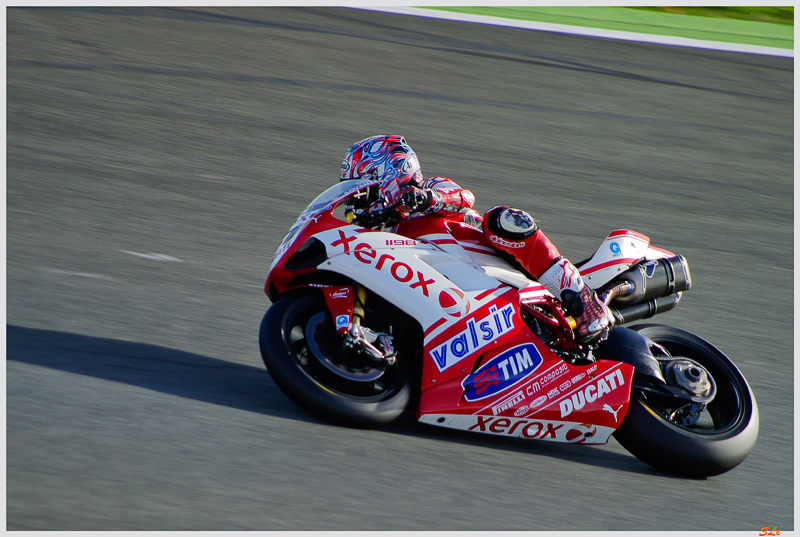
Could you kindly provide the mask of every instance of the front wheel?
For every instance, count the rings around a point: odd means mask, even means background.
[[[410,387],[407,361],[398,351],[398,358],[393,365],[381,364],[342,348],[341,337],[335,330],[333,321],[321,296],[312,292],[297,292],[280,297],[267,311],[262,321],[259,338],[260,351],[268,371],[281,390],[300,407],[323,420],[346,426],[369,428],[392,422],[404,411],[410,400]],[[389,330],[385,320],[372,313],[368,318],[378,331]]]
[[[623,447],[645,463],[666,472],[694,477],[703,477],[717,475],[730,470],[740,464],[753,448],[758,434],[759,416],[755,397],[746,380],[736,366],[717,348],[695,335],[673,327],[658,325],[640,325],[631,328],[655,343],[666,355],[657,357],[668,384],[692,391],[695,401],[691,404],[653,392],[634,388],[626,417],[614,436]],[[702,401],[703,397],[713,397],[713,400]]]

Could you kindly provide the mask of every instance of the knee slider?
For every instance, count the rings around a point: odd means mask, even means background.
[[[484,218],[484,221],[490,231],[495,234],[506,239],[514,241],[521,241],[533,235],[538,229],[536,222],[531,215],[524,211],[503,206],[488,210]]]

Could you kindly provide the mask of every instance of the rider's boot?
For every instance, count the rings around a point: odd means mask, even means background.
[[[590,342],[605,334],[611,324],[613,317],[609,309],[584,282],[575,266],[560,254],[558,250],[536,224],[533,218],[526,212],[502,206],[491,209],[484,215],[483,221],[484,233],[496,248],[511,255],[527,272],[540,281],[544,287],[560,300],[569,314],[575,319],[578,340],[583,343]]]
[[[613,315],[608,307],[582,279],[576,267],[566,258],[561,257],[537,279],[549,291],[561,300],[563,305],[569,314],[575,319],[578,341],[582,343],[589,343],[601,337],[605,337],[612,323]]]

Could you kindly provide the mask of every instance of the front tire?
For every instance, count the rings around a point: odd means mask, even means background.
[[[288,294],[278,299],[265,314],[260,328],[259,343],[263,360],[270,375],[282,391],[301,408],[326,421],[340,425],[363,428],[371,428],[386,424],[396,419],[408,406],[411,392],[407,364],[400,352],[394,365],[372,363],[366,358],[348,354],[338,346],[340,336],[336,332],[324,301],[318,292],[308,291]],[[377,330],[388,330],[388,324],[374,313],[366,319],[377,324],[372,327]]]
[[[633,390],[629,409],[623,422],[614,435],[622,446],[642,461],[665,472],[694,477],[703,477],[717,475],[730,470],[742,462],[754,446],[758,434],[759,415],[755,397],[746,380],[736,366],[717,348],[695,335],[673,327],[658,325],[640,325],[631,328],[666,349],[672,357],[687,358],[702,366],[713,377],[717,391],[713,400],[707,404],[701,414],[691,418],[697,420],[690,424],[688,419],[675,419],[681,412],[671,408],[669,400],[657,397],[645,390]]]

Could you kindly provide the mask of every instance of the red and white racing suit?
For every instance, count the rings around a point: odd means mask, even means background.
[[[422,189],[432,191],[432,205],[420,214],[438,215],[479,228],[495,249],[509,255],[555,296],[561,300],[567,310],[576,320],[579,339],[586,341],[592,340],[603,333],[610,325],[613,317],[609,309],[583,281],[577,269],[570,261],[563,257],[555,246],[537,225],[532,217],[526,212],[504,206],[493,207],[482,216],[474,210],[475,196],[471,191],[464,189],[449,178],[433,177],[424,182]]]

